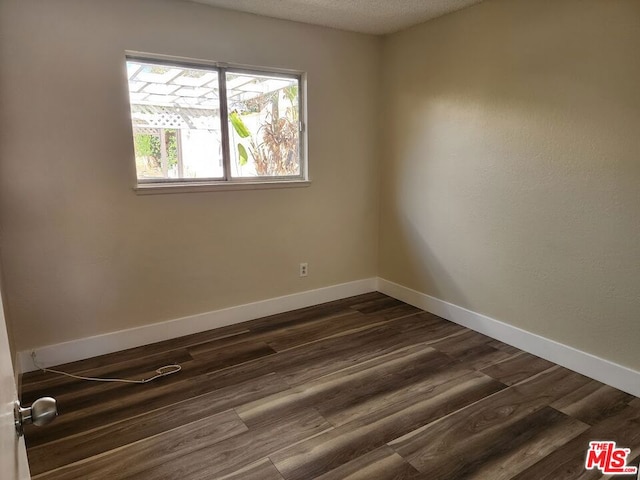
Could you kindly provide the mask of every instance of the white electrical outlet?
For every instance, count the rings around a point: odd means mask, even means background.
[[[308,263],[300,263],[299,266],[299,276],[302,277],[306,277],[308,274]]]

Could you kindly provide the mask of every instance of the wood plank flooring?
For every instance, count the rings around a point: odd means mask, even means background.
[[[81,375],[135,378],[146,378],[158,367],[175,361],[183,366],[181,373],[144,385],[87,382],[37,371],[23,377],[23,405],[45,394],[58,398],[60,416],[48,427],[25,429],[33,479],[136,479],[337,480],[542,479],[557,480],[605,478],[596,470],[583,469],[589,440],[613,440],[630,450],[636,466],[640,458],[640,399],[378,293],[372,293],[61,366],[63,370]]]

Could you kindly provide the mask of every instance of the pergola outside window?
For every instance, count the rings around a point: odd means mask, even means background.
[[[138,184],[245,182],[305,180],[306,166],[302,157],[303,133],[301,91],[301,75],[294,74],[162,60],[151,58],[128,56],[127,68],[133,137]]]

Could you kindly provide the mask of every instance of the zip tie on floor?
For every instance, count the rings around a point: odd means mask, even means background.
[[[42,371],[66,376],[77,379],[89,381],[108,382],[114,382],[138,384],[145,384],[160,378],[168,376],[179,372],[182,367],[178,364],[174,364],[163,366],[155,370],[156,374],[155,376],[145,379],[137,380],[114,378],[87,377],[73,374],[53,369],[43,367],[38,363],[35,352],[32,352],[31,355],[34,366]]]

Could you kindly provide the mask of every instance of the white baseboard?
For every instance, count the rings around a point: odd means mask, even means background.
[[[378,291],[463,326],[545,359],[579,373],[636,396],[640,397],[640,372],[555,341],[505,323],[487,316],[447,302],[378,277]]]
[[[31,359],[31,350],[36,352],[39,363],[45,366],[53,366],[166,340],[276,314],[361,294],[376,291],[377,285],[377,277],[360,280],[302,292],[242,305],[152,324],[41,347],[18,352],[21,373],[36,370]]]
[[[30,358],[31,350],[35,351],[41,364],[49,366],[71,362],[225,326],[377,290],[385,294],[560,365],[636,396],[640,397],[640,372],[475,312],[381,278],[370,278],[284,296],[134,328],[104,334],[18,352],[20,372],[28,372],[36,369]]]

